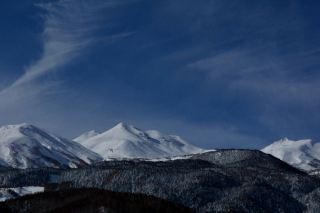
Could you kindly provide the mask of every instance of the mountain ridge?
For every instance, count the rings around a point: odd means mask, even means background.
[[[320,183],[319,179],[293,167],[274,157],[257,150],[248,150],[228,149],[194,155],[194,158],[166,161],[123,160],[105,161],[75,170],[67,170],[41,169],[10,172],[10,177],[0,173],[0,187],[18,187],[32,184],[38,186],[48,186],[48,190],[59,190],[85,187],[103,189],[120,192],[139,193],[150,195],[177,203],[194,209],[199,212],[315,212],[319,210]],[[52,175],[56,176],[56,181],[52,183]]]

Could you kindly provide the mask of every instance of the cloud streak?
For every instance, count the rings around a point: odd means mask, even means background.
[[[297,104],[304,104],[310,106],[319,105],[319,79],[315,78],[304,78],[298,77],[311,65],[318,65],[318,61],[311,61],[309,54],[308,57],[309,62],[304,62],[305,58],[302,56],[305,54],[295,55],[288,53],[286,55],[272,56],[267,53],[261,48],[257,49],[251,48],[247,49],[234,49],[221,52],[209,57],[195,61],[187,65],[187,68],[201,74],[206,75],[209,83],[215,82],[215,85],[223,84],[224,87],[230,90],[237,91],[241,90],[246,91],[248,95],[254,95],[258,97],[266,98],[274,104],[276,102],[284,104],[294,103]]]
[[[112,21],[109,21],[108,12],[120,6],[130,2],[128,1],[98,0],[89,1],[81,0],[60,0],[55,2],[43,3],[34,5],[42,11],[43,25],[43,31],[41,36],[43,44],[42,54],[40,58],[27,67],[22,75],[12,82],[9,86],[5,86],[0,89],[0,112],[6,114],[9,109],[18,108],[22,109],[29,108],[37,104],[41,104],[41,102],[46,96],[61,93],[63,86],[61,80],[45,80],[42,78],[58,70],[69,63],[75,60],[86,52],[93,44],[111,42],[126,37],[132,34],[131,32],[125,32],[113,33],[108,31],[102,35],[99,34],[99,30],[107,30],[112,27]]]
[[[43,42],[43,52],[41,57],[34,63],[25,70],[24,74],[14,81],[8,89],[30,82],[48,73],[56,70],[60,67],[71,61],[80,55],[83,54],[84,50],[94,43],[106,39],[95,36],[94,35],[99,29],[109,27],[104,24],[106,11],[122,4],[117,1],[113,1],[109,0],[105,1],[100,0],[90,1],[63,0],[53,3],[48,3],[38,4],[37,6],[45,11],[44,19]],[[107,39],[113,39],[119,37],[123,37],[129,35],[127,33],[116,35],[111,35]]]
[[[37,116],[29,109],[35,109],[42,106],[52,97],[58,96],[62,93],[66,93],[63,83],[60,79],[51,80],[47,78],[42,78],[49,75],[53,72],[58,71],[69,63],[76,60],[93,46],[99,43],[108,43],[116,41],[131,35],[133,32],[119,32],[115,33],[111,30],[115,23],[110,20],[109,12],[132,1],[94,0],[90,1],[82,0],[61,0],[34,5],[42,11],[43,30],[41,37],[43,45],[40,58],[27,67],[22,75],[8,85],[5,85],[0,88],[0,112],[1,116],[0,123],[8,122],[25,122],[27,115],[33,121]],[[104,31],[104,33],[99,33],[99,31]]]

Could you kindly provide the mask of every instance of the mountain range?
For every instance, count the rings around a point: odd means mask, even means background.
[[[85,133],[73,140],[70,140],[53,134],[48,131],[32,125],[23,123],[24,124],[10,125],[0,127],[0,170],[10,167],[20,169],[45,167],[62,168],[75,168],[87,165],[101,160],[131,158],[139,158],[148,159],[170,157],[190,154],[204,151],[204,150],[189,144],[178,136],[166,135],[154,130],[145,132],[131,125],[120,123],[114,127],[102,133],[98,133],[95,131],[90,131]]]
[[[101,133],[94,130],[84,133],[73,140],[70,140],[53,134],[48,131],[30,124],[9,125],[0,127],[0,171],[9,167],[21,169],[46,167],[61,168],[75,168],[92,164],[92,163],[104,160],[121,159],[175,159],[194,154],[209,151],[190,144],[177,135],[167,135],[155,130],[144,131],[131,125],[122,122],[110,129]],[[295,167],[305,171],[312,171],[320,169],[320,144],[309,139],[295,141],[284,138],[265,147],[261,151],[271,155]]]
[[[39,206],[44,206],[58,212],[62,209],[71,209],[75,207],[91,209],[100,209],[102,205],[106,210],[122,208],[121,201],[128,199],[134,202],[140,199],[142,207],[147,204],[143,202],[149,197],[141,197],[141,194],[155,196],[147,202],[159,202],[154,199],[160,198],[178,205],[187,210],[199,212],[316,212],[320,207],[319,199],[320,195],[319,165],[319,144],[310,140],[293,141],[285,138],[270,145],[261,150],[244,150],[235,149],[210,151],[199,148],[188,143],[178,136],[164,134],[154,130],[145,131],[124,123],[120,123],[114,127],[104,132],[89,131],[72,140],[58,136],[36,126],[27,124],[11,125],[0,127],[0,202],[0,212],[14,212],[22,206],[28,206],[29,210],[24,212],[43,212]],[[91,194],[100,193],[100,197],[93,201],[87,196],[81,197],[90,191]],[[112,195],[105,190],[109,190],[117,193]],[[36,194],[18,198],[19,196],[36,193]],[[124,191],[126,195],[116,194]],[[63,199],[63,206],[59,205]],[[117,203],[116,207],[111,205]]]

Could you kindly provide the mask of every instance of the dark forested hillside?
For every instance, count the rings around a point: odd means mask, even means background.
[[[0,213],[13,213],[17,212],[32,213],[39,213],[54,212],[59,213],[66,212],[70,213],[93,212],[123,213],[128,212],[136,213],[145,212],[159,213],[170,212],[193,213],[191,209],[157,198],[140,194],[123,193],[106,191],[107,190],[89,189],[68,189],[70,190],[65,190],[53,192],[48,192],[22,197],[15,200],[8,201],[4,203],[0,203]]]
[[[45,186],[51,190],[59,190],[69,188],[97,188],[120,192],[141,193],[165,199],[202,212],[209,211],[218,212],[223,211],[232,212],[236,211],[245,212],[317,212],[320,207],[320,180],[314,177],[294,168],[270,155],[258,151],[248,150],[219,150],[219,151],[195,155],[190,159],[160,162],[137,161],[112,161],[100,163],[86,168],[67,170],[56,170],[50,169],[15,171],[0,173],[0,186],[8,186],[13,187],[25,185],[38,185]]]

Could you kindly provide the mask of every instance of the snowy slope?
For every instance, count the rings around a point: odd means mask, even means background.
[[[100,156],[75,142],[62,138],[58,137],[32,125],[24,124],[20,124],[18,125],[11,125],[0,127],[0,165],[9,166],[16,168],[23,168],[54,167],[73,168],[82,165],[90,164],[91,162],[101,160]]]
[[[17,198],[23,196],[31,194],[39,193],[44,192],[44,187],[36,186],[27,186],[27,187],[9,188],[0,188],[0,202],[2,202],[8,200]]]
[[[97,131],[93,130],[86,132],[74,139],[73,141],[80,142],[88,140],[88,139],[98,135],[99,133]]]
[[[275,142],[261,150],[266,153],[270,154],[282,160],[295,167],[308,171],[316,169],[320,169],[320,143],[313,142],[313,141],[308,139],[304,140],[293,141],[286,138]]]
[[[99,154],[106,159],[113,158],[144,158],[149,159],[183,155],[202,152],[203,150],[189,144],[177,136],[166,135],[154,130],[145,132],[133,126],[122,123],[119,124],[107,131],[97,135],[90,137],[86,140],[74,139],[84,146]]]

